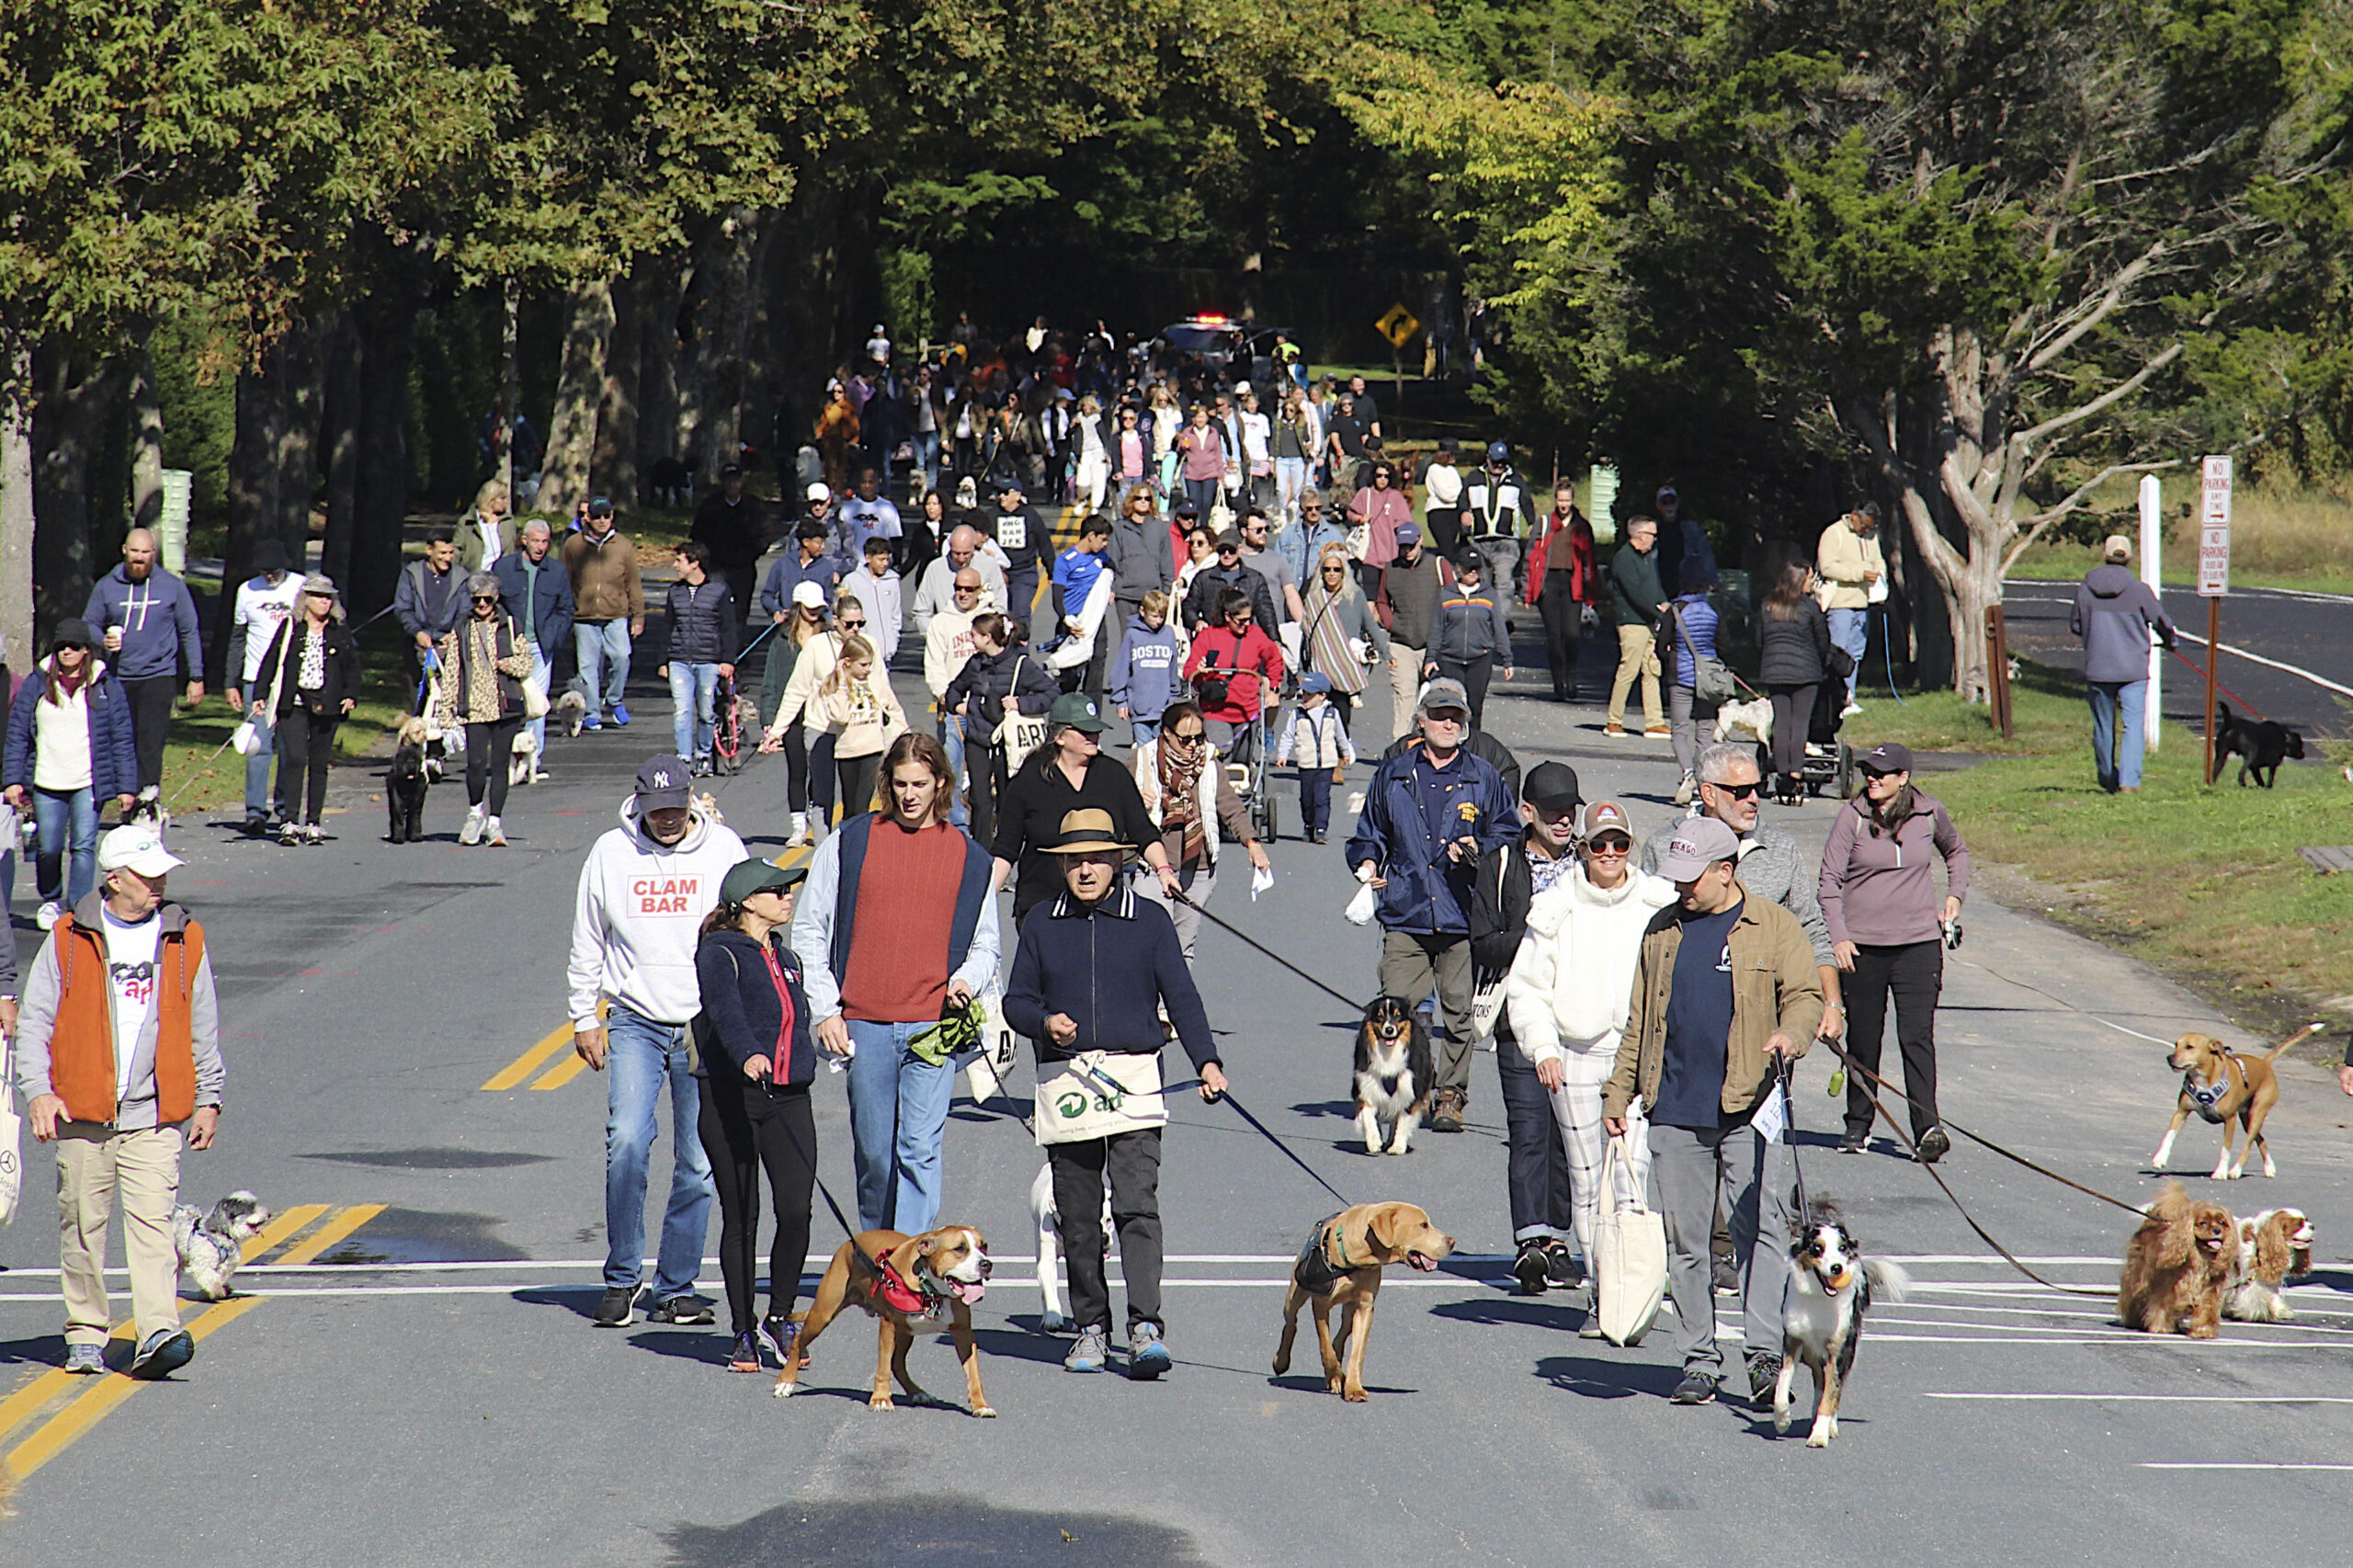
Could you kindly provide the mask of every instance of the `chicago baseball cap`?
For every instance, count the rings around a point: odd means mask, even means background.
[[[1695,881],[1718,861],[1737,858],[1739,838],[1728,825],[1711,816],[1690,818],[1677,827],[1658,867],[1659,876],[1678,883]],[[1594,831],[1589,821],[1588,836]]]
[[[686,762],[676,755],[661,754],[650,757],[641,767],[636,777],[634,791],[636,802],[642,812],[688,806],[691,801],[690,771]]]
[[[102,872],[127,869],[145,878],[162,877],[186,862],[168,852],[153,825],[142,823],[115,827],[101,838],[97,865]]]

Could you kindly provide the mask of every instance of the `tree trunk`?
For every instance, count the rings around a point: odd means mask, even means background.
[[[566,517],[588,490],[597,444],[598,410],[606,390],[605,365],[615,327],[613,288],[609,278],[575,284],[570,291],[568,319],[554,403],[549,426],[541,487],[533,509],[559,518]]]
[[[499,403],[500,415],[496,443],[495,476],[506,494],[510,514],[516,504],[516,474],[514,458],[514,429],[518,412],[519,392],[519,289],[514,278],[502,279],[502,378]]]
[[[613,498],[623,508],[641,504],[639,458],[640,426],[638,405],[642,386],[643,311],[641,304],[645,281],[638,278],[622,279],[611,291],[614,312],[608,350],[601,366],[602,385],[597,414],[597,434],[590,460],[591,489]]]
[[[289,331],[265,353],[259,366],[240,372],[236,388],[236,426],[229,462],[229,517],[224,553],[223,585],[238,585],[251,574],[255,548],[263,538],[275,538],[284,546],[296,572],[309,571],[310,515],[318,478],[318,438],[323,413],[324,368],[319,332],[303,324]],[[218,616],[210,638],[210,663],[224,667],[231,618]]]
[[[118,360],[58,344],[37,349],[34,356],[40,400],[33,411],[35,513],[36,517],[34,582],[37,626],[44,632],[63,619],[82,615],[97,568],[90,535],[90,470],[122,385]]]
[[[741,207],[731,210],[698,251],[694,285],[698,303],[693,350],[680,386],[680,445],[691,454],[698,479],[714,482],[721,468],[738,460],[741,442],[745,360],[754,310],[752,284],[761,230],[758,214]]]
[[[164,427],[160,399],[151,359],[143,346],[134,357],[129,398],[131,417],[131,517],[133,527],[153,530],[160,527],[163,508]]]
[[[357,323],[349,312],[338,312],[326,349],[320,461],[325,483],[325,525],[322,543],[320,569],[348,594],[358,494],[358,460],[363,412],[361,347]]]
[[[687,315],[689,258],[681,256],[665,258],[647,272],[641,293],[638,461],[642,473],[666,459],[691,461],[691,455],[680,440],[679,367],[687,353],[681,324]]]
[[[33,611],[33,574],[35,535],[31,394],[32,361],[30,352],[20,344],[10,342],[5,364],[0,364],[0,662],[19,672],[28,669],[38,654]]]
[[[417,306],[413,296],[396,293],[362,310],[358,318],[359,412],[354,523],[347,604],[355,616],[372,615],[392,600],[402,562],[402,545],[411,473],[408,444],[409,380]]]

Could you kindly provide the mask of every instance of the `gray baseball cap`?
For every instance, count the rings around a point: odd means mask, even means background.
[[[1731,827],[1712,816],[1692,817],[1677,827],[1657,869],[1661,877],[1677,883],[1694,881],[1718,861],[1738,858],[1739,839]]]

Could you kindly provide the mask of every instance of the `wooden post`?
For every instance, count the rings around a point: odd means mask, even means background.
[[[2014,739],[2014,722],[2008,676],[2005,616],[2003,607],[1995,605],[1986,608],[1986,625],[1988,690],[1993,722],[2006,740]]]
[[[2204,710],[2205,752],[2204,782],[2211,786],[2215,778],[2215,731],[2220,644],[2220,596],[2208,597],[2210,613],[2208,631]]]

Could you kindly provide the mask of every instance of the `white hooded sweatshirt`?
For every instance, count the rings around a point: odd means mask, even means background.
[[[599,998],[608,999],[656,1022],[683,1027],[701,1011],[694,960],[701,921],[716,904],[723,876],[748,855],[736,833],[695,812],[686,835],[676,846],[661,846],[642,833],[633,795],[619,810],[622,825],[603,835],[593,846],[580,876],[568,971],[570,1012],[575,1028],[596,1027]]]
[[[1582,865],[1530,903],[1526,933],[1506,980],[1506,1003],[1514,1038],[1532,1065],[1563,1058],[1567,1051],[1615,1052],[1631,1008],[1631,993],[1644,935],[1657,912],[1677,901],[1676,885],[1656,876],[1631,869],[1626,882],[1608,892],[1594,887]]]

